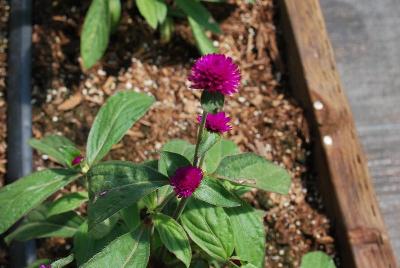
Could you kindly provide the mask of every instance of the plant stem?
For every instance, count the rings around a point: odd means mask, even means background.
[[[199,147],[201,140],[202,136],[205,126],[206,121],[207,113],[206,111],[203,111],[202,118],[199,128],[198,133],[197,139],[194,156],[193,165],[197,167],[199,166],[199,157],[198,153]]]
[[[173,215],[173,217],[177,222],[182,213],[189,199],[190,198],[182,198],[179,202],[179,203]]]

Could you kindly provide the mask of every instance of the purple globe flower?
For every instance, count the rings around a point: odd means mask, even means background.
[[[232,58],[222,54],[208,54],[203,56],[197,60],[192,68],[191,73],[187,79],[192,83],[190,88],[197,89],[203,89],[212,92],[219,92],[225,95],[230,95],[234,93],[238,92],[238,88],[240,83],[241,76],[237,65],[233,62]]]
[[[42,264],[38,267],[41,268],[51,268],[51,265],[50,264],[46,265],[47,264]]]
[[[203,177],[203,173],[201,169],[193,166],[182,167],[177,169],[173,177],[170,178],[170,183],[174,188],[175,193],[179,197],[188,197],[192,195],[192,194],[197,188],[200,184]]]
[[[79,164],[83,161],[84,157],[80,155],[76,156],[71,162],[72,165],[74,166]]]
[[[226,116],[225,112],[217,112],[219,113],[211,114],[207,114],[205,126],[208,131],[218,133],[223,133],[228,131],[232,129],[231,125],[229,124],[230,120],[230,117]],[[201,121],[203,116],[199,116],[198,118],[199,124]]]

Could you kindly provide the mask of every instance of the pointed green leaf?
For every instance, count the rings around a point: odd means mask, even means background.
[[[29,221],[25,222],[21,225],[14,231],[8,235],[5,239],[6,243],[9,243],[13,240],[24,241],[33,239],[37,238],[52,237],[71,237],[75,234],[79,227],[83,222],[82,218],[74,212],[69,212],[57,215],[56,215],[42,221]]]
[[[164,43],[168,43],[172,38],[174,31],[174,23],[172,19],[167,17],[164,22],[160,25],[160,32],[161,42]]]
[[[215,171],[219,165],[222,159],[227,156],[236,154],[240,153],[236,145],[231,141],[221,138],[215,145],[210,148],[205,157],[203,168],[203,169],[207,171],[207,173],[211,173],[216,172]]]
[[[33,263],[29,264],[30,265],[26,267],[28,268],[40,268],[40,265],[45,264],[51,264],[51,260],[49,259],[39,259],[35,260]]]
[[[223,262],[228,260],[232,253],[234,248],[234,241],[231,224],[228,216],[222,208],[213,206],[195,199],[190,199],[182,215],[181,220],[183,227],[193,241],[212,258]]]
[[[91,236],[95,239],[100,239],[108,235],[112,230],[117,223],[120,218],[120,214],[118,213],[116,213],[111,216],[103,221],[94,225],[93,228],[91,228],[89,232]]]
[[[239,258],[247,261],[259,268],[264,268],[265,246],[265,231],[262,217],[258,214],[256,210],[244,202],[241,207],[227,208],[224,210],[229,214],[235,240],[235,251]]]
[[[186,13],[190,19],[191,19],[205,29],[210,30],[215,33],[221,33],[221,30],[219,26],[215,21],[208,10],[198,1],[196,0],[175,0],[176,5]]]
[[[236,183],[253,187],[268,191],[275,192],[283,194],[287,194],[289,190],[291,182],[291,178],[286,170],[268,161],[262,157],[251,153],[244,153],[241,154],[225,157],[221,162],[214,175],[219,178],[228,180]]]
[[[219,111],[223,108],[224,104],[224,95],[219,92],[217,92],[203,91],[202,95],[201,96],[201,103],[203,110],[209,113],[215,113]]]
[[[73,262],[74,258],[74,256],[75,255],[71,254],[70,255],[64,258],[60,259],[59,259],[56,261],[52,263],[51,264],[51,268],[60,268],[64,267]]]
[[[131,231],[137,228],[140,223],[140,209],[138,203],[135,203],[130,206],[126,208],[124,208],[121,212],[121,217],[122,219],[125,223],[129,231]]]
[[[136,4],[141,14],[146,20],[149,25],[154,29],[158,28],[156,27],[159,22],[160,24],[164,22],[167,14],[167,7],[164,1],[162,0],[136,0]]]
[[[134,164],[129,162],[115,161],[106,162],[93,166],[87,175],[89,182],[89,202],[88,213],[90,225],[98,224],[124,208],[129,206],[138,201],[143,197],[160,187],[169,183],[168,178],[151,168],[141,165]]]
[[[172,177],[175,173],[176,169],[180,168],[181,167],[190,166],[191,164],[188,159],[187,159],[183,156],[179,154],[171,152],[164,151],[160,153],[159,167],[158,170],[163,174],[169,177]]]
[[[193,18],[189,17],[188,16],[189,23],[192,30],[193,35],[195,39],[197,47],[200,53],[203,55],[214,53],[217,53],[217,48],[213,46],[212,40],[209,39],[205,33],[203,27],[200,26]]]
[[[108,0],[110,15],[111,24],[110,22],[111,28],[111,32],[117,31],[115,30],[117,29],[121,16],[121,0]]]
[[[334,268],[336,267],[331,257],[324,253],[320,251],[314,251],[316,252],[311,252],[306,254],[302,257],[301,266],[301,268]]]
[[[56,200],[48,204],[47,209],[47,217],[48,217],[66,212],[71,211],[79,207],[88,200],[88,193],[83,191],[79,192],[75,192],[67,194]]]
[[[192,255],[189,240],[183,228],[172,218],[166,215],[159,213],[153,215],[153,219],[156,229],[159,235],[161,240],[167,249],[171,252],[188,267],[189,267],[191,260]]]
[[[156,170],[158,170],[158,160],[148,160],[143,162],[140,164],[147,166]]]
[[[112,146],[120,141],[125,134],[139,118],[143,116],[150,107],[154,101],[153,97],[146,94],[133,92],[134,91],[126,91],[124,92],[120,92],[110,97],[107,101],[101,108],[96,117],[89,134],[87,145],[87,161],[90,166],[103,158],[108,153]]]
[[[127,233],[127,230],[118,224],[112,229],[110,233],[100,239],[96,239],[90,234],[88,230],[88,225],[85,221],[80,227],[74,236],[73,251],[76,261],[78,267],[79,267],[86,262],[93,256],[101,251],[107,245],[112,241],[124,234]]]
[[[194,155],[195,146],[184,140],[178,139],[173,139],[168,142],[162,147],[162,151],[166,151],[176,153],[185,156],[185,158],[192,162]]]
[[[76,147],[73,142],[66,138],[62,136],[56,135],[49,135],[39,140],[37,139],[31,139],[29,142],[30,145],[41,153],[46,154],[52,159],[57,162],[65,166],[70,167],[73,159],[81,153]]]
[[[200,185],[193,194],[194,198],[201,200],[205,202],[216,206],[227,207],[233,207],[241,205],[241,201],[233,195],[226,189],[224,187],[219,181],[210,177],[205,177],[202,181]]]
[[[207,131],[206,129],[205,131],[203,131],[201,139],[198,150],[198,155],[201,157],[205,155],[221,138],[221,137],[219,134]]]
[[[20,179],[15,182],[4,187],[0,188],[0,234],[5,231],[20,218],[44,201],[47,198],[55,192],[79,177],[76,171],[61,169],[49,169],[33,173]]]
[[[109,5],[108,0],[93,0],[85,17],[81,35],[80,50],[83,61],[83,65],[85,69],[92,67],[103,55],[107,47],[109,42],[109,38],[111,27],[111,17],[109,9]]]
[[[150,251],[150,230],[145,226],[139,226],[135,231],[123,235],[119,237],[106,246],[102,251],[95,255],[81,267],[86,268],[108,267],[111,263],[113,268],[124,268],[128,267],[137,268],[146,268],[149,259]]]

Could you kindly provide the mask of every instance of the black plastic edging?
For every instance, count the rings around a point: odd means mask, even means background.
[[[32,126],[31,93],[31,61],[32,39],[32,27],[31,23],[32,15],[32,0],[10,0],[10,8],[9,37],[8,50],[8,69],[7,92],[7,158],[7,183],[10,183],[32,172],[32,151],[28,143],[31,136]],[[10,267],[17,268],[27,267],[28,264],[35,260],[36,256],[35,241],[29,241],[25,242],[13,242],[10,247]]]

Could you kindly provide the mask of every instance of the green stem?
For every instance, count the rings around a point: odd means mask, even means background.
[[[179,202],[179,203],[173,215],[173,217],[177,222],[180,217],[189,199],[190,198],[182,198]]]
[[[199,166],[199,157],[198,153],[199,147],[204,129],[205,128],[206,118],[208,113],[205,111],[203,111],[202,118],[199,128],[198,133],[194,156],[193,165],[197,167]]]

